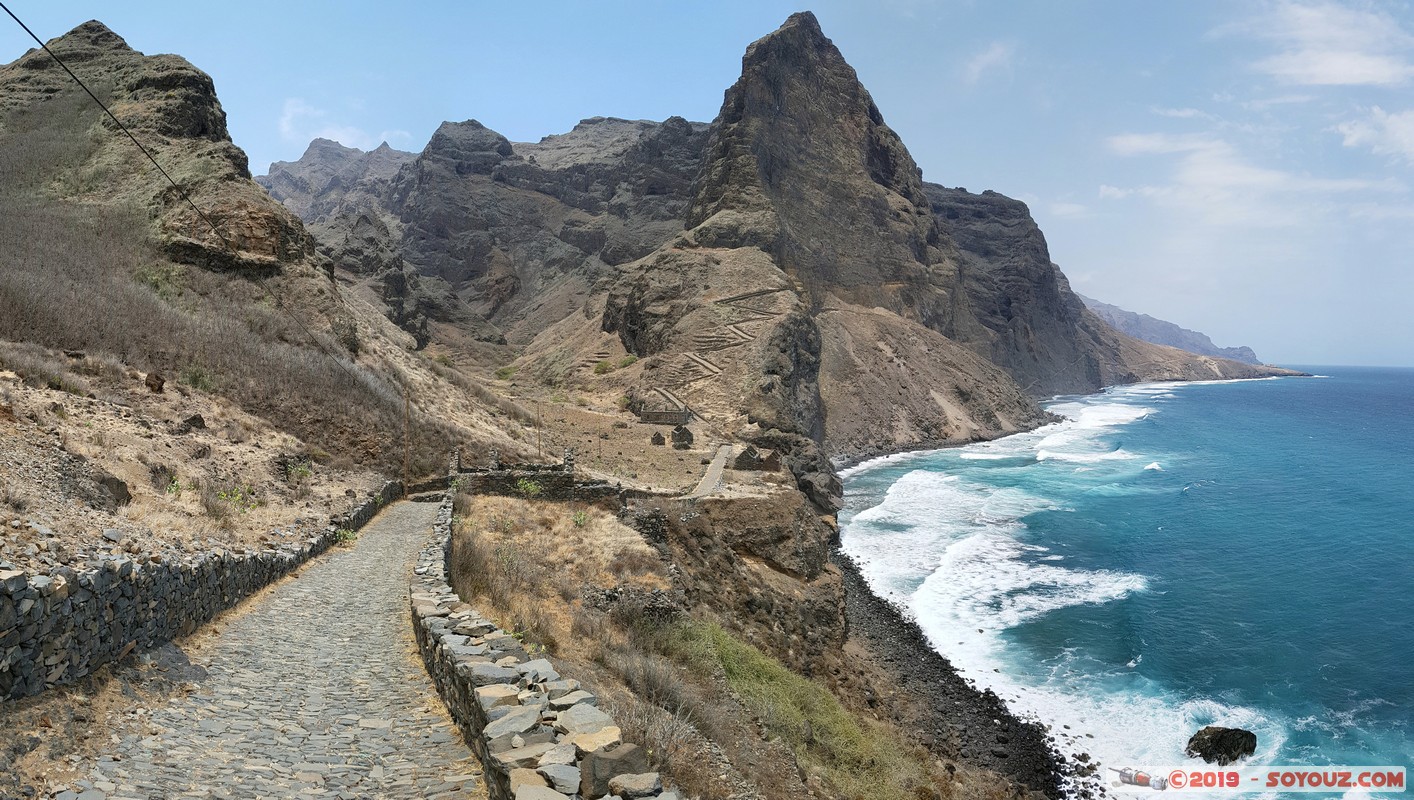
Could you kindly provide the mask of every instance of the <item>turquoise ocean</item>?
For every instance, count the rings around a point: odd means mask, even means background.
[[[1074,738],[1062,750],[1086,752],[1106,766],[1180,764],[1188,736],[1208,723],[1248,728],[1259,736],[1253,764],[1414,766],[1414,369],[1304,367],[1322,377],[1126,386],[1094,395],[1057,398],[1046,406],[1067,421],[992,442],[876,459],[845,471],[846,507],[841,514],[843,544],[875,592],[901,607],[965,676],[1005,697],[1014,709]]]

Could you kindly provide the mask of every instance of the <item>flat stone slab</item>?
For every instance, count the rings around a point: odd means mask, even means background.
[[[518,682],[521,673],[513,669],[486,663],[457,664],[457,672],[470,678],[475,686],[481,686]]]
[[[611,793],[633,800],[656,796],[662,788],[662,781],[659,773],[628,774],[619,775],[609,780],[609,789]]]
[[[510,734],[523,734],[536,727],[540,720],[540,709],[533,708],[517,708],[506,715],[487,724],[481,733],[485,739],[494,739]]]
[[[564,710],[580,704],[593,706],[597,706],[597,698],[592,694],[583,690],[578,690],[557,698],[552,698],[549,704],[551,709],[558,711]]]
[[[555,725],[556,729],[568,734],[592,733],[614,725],[614,720],[610,716],[593,705],[583,703],[559,712]]]
[[[566,764],[552,764],[539,768],[539,773],[548,780],[552,788],[566,794],[573,794],[579,790],[581,779],[579,767]]]

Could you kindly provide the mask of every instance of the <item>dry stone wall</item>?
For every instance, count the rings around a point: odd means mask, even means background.
[[[467,605],[450,587],[448,576],[453,501],[449,495],[439,510],[434,537],[420,555],[409,590],[415,637],[427,668],[448,707],[483,766],[490,800],[596,800],[600,798],[682,800],[678,792],[664,789],[660,775],[649,770],[646,750],[626,741],[611,716],[597,708],[597,698],[572,679],[561,675],[549,660],[527,653],[521,642]]]
[[[358,530],[384,505],[403,495],[400,482],[388,482],[373,496],[319,529],[294,529],[290,541],[272,549],[211,551],[178,561],[150,559],[142,562],[124,557],[99,559],[87,570],[59,567],[47,575],[27,574],[0,561],[0,701],[38,694],[48,687],[73,682],[132,651],[154,647],[193,630],[329,548],[337,541],[339,529]]]

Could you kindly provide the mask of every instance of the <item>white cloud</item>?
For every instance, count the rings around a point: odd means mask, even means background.
[[[1215,34],[1241,34],[1268,40],[1276,46],[1278,52],[1255,63],[1255,68],[1286,83],[1301,85],[1359,85],[1392,86],[1404,84],[1414,77],[1414,39],[1391,15],[1370,7],[1357,7],[1334,2],[1298,2],[1283,0],[1271,5],[1266,13],[1257,18],[1218,29]]]
[[[327,110],[316,107],[299,98],[287,98],[284,103],[282,113],[278,123],[280,134],[284,140],[295,143],[306,144],[316,138],[330,139],[348,147],[371,151],[383,142],[393,143],[411,141],[411,134],[402,130],[387,130],[374,135],[358,127],[339,123],[333,120]]]
[[[1206,112],[1193,108],[1171,108],[1155,107],[1150,110],[1158,116],[1181,119],[1196,119],[1215,120],[1214,116]]]
[[[1343,137],[1343,144],[1347,147],[1367,148],[1376,154],[1390,156],[1399,161],[1414,165],[1414,109],[1390,114],[1377,106],[1372,108],[1364,119],[1354,120],[1339,125],[1335,128]]]
[[[1165,154],[1188,152],[1211,147],[1218,141],[1204,135],[1190,134],[1146,133],[1148,134],[1123,134],[1110,137],[1106,142],[1109,149],[1118,155],[1125,156]]]
[[[1240,104],[1242,108],[1252,111],[1264,111],[1276,106],[1295,105],[1307,103],[1315,99],[1315,95],[1307,94],[1289,94],[1265,98],[1246,100]]]
[[[1071,202],[1056,202],[1049,205],[1050,213],[1055,216],[1070,218],[1082,218],[1089,215],[1090,209],[1086,206],[1082,204]]]
[[[1406,188],[1396,181],[1318,177],[1261,166],[1252,162],[1227,141],[1212,135],[1149,133],[1112,136],[1105,142],[1112,153],[1124,157],[1158,156],[1172,159],[1171,178],[1167,184],[1132,187],[1100,186],[1099,197],[1116,201],[1137,196],[1162,203],[1196,223],[1218,227],[1246,226],[1285,227],[1307,225],[1312,219],[1334,213],[1332,196],[1403,192]]]
[[[1014,43],[998,41],[992,43],[985,49],[968,60],[964,68],[964,80],[970,84],[977,84],[987,73],[1010,70],[1016,53],[1016,47]]]

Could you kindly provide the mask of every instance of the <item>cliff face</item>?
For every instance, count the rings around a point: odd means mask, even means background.
[[[131,49],[122,38],[100,23],[92,20],[50,43],[55,52],[80,74],[123,124],[137,135],[215,223],[238,252],[233,255],[183,199],[96,107],[77,107],[67,124],[91,131],[84,142],[69,151],[70,163],[48,165],[61,173],[61,193],[90,202],[140,204],[153,216],[156,236],[165,255],[180,263],[229,269],[279,270],[295,265],[315,265],[314,240],[291,212],[273,202],[251,179],[245,154],[230,141],[225,118],[210,77],[177,55],[146,56]],[[54,59],[40,49],[33,49],[0,71],[0,136],[26,111],[78,90]]]
[[[686,403],[722,431],[783,448],[804,488],[824,504],[838,490],[823,459],[999,436],[1046,420],[1033,398],[1143,379],[1247,377],[1266,373],[1256,368],[1161,347],[1117,333],[1087,309],[1049,257],[1045,239],[1023,204],[992,192],[977,195],[928,183],[845,59],[807,11],[747,48],[740,79],[726,91],[720,115],[710,126],[674,118],[661,123],[596,118],[536,144],[515,144],[474,121],[444,124],[419,156],[365,184],[359,209],[334,225],[328,200],[351,196],[340,179],[365,157],[321,144],[301,161],[327,161],[328,167],[277,165],[266,184],[291,207],[324,227],[326,246],[382,219],[388,232],[367,236],[363,248],[327,251],[358,269],[368,248],[395,253],[419,279],[440,281],[486,325],[504,336],[520,364],[545,381],[594,387],[596,379],[573,368],[617,351],[640,357],[631,380],[619,379],[634,404]],[[300,185],[285,176],[319,174]]]
[[[1214,356],[1253,365],[1263,364],[1250,347],[1219,347],[1206,335],[1151,316],[1130,311],[1083,296],[1079,295],[1087,307],[1115,330],[1140,340],[1176,348],[1196,354]]]
[[[400,351],[404,336],[346,296],[332,276],[332,265],[299,218],[251,179],[245,154],[231,142],[211,77],[176,55],[142,55],[96,20],[49,42],[47,46],[93,90],[192,199],[173,187],[46,51],[34,48],[0,70],[0,254],[0,339],[103,357],[126,369],[165,378],[168,394],[221,396],[321,451],[367,464],[392,462],[394,447],[384,431],[403,424],[403,405],[395,387],[417,377]],[[431,425],[414,418],[407,450],[434,445],[440,463],[455,425]],[[347,231],[348,238],[373,249],[381,234],[376,224]],[[506,439],[482,418],[477,427],[490,438]],[[455,404],[479,416],[474,403]]]

